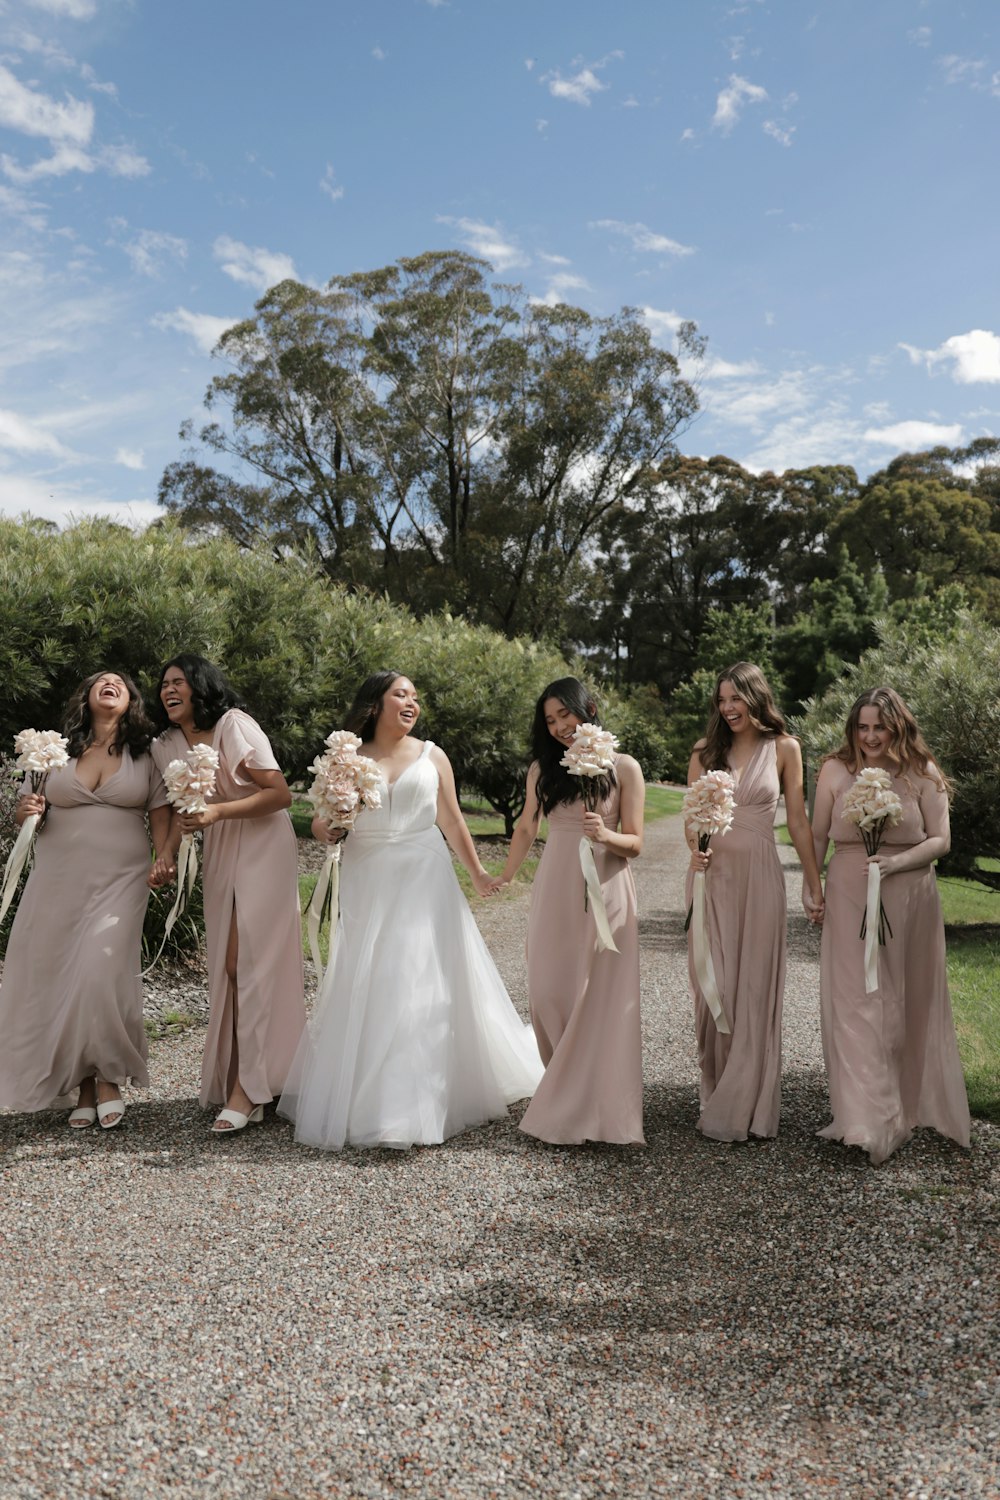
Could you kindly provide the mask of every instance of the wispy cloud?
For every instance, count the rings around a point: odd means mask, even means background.
[[[23,454],[35,454],[61,458],[70,457],[70,453],[54,435],[43,427],[13,411],[0,409],[0,448]]]
[[[327,162],[324,174],[319,183],[320,191],[330,198],[334,202],[341,200],[344,196],[345,191],[342,185],[336,183],[334,170],[331,164]]]
[[[464,217],[437,216],[436,222],[450,226],[456,229],[462,242],[473,254],[489,261],[499,271],[530,264],[530,258],[514,241],[507,237],[499,226]]]
[[[128,257],[134,271],[138,274],[149,277],[156,277],[162,274],[169,263],[185,264],[188,253],[188,245],[184,239],[162,231],[142,229],[126,240],[117,238],[111,242],[116,243]],[[112,229],[119,235],[127,231],[129,226],[121,219],[112,222]]]
[[[19,133],[51,142],[80,147],[89,143],[94,128],[94,109],[92,103],[67,95],[66,101],[58,101],[21,83],[7,67],[0,63],[0,124]]]
[[[190,338],[203,354],[211,354],[222,335],[240,320],[193,312],[183,307],[179,307],[172,312],[157,314],[151,320],[153,326],[162,331],[176,331]]]
[[[96,0],[28,0],[29,4],[34,8],[53,15],[81,21],[92,19],[97,11]]]
[[[648,327],[653,338],[661,341],[672,342],[685,319],[675,311],[656,309],[650,306],[643,306],[641,310],[641,316]]]
[[[575,59],[572,65],[577,71],[567,77],[557,68],[540,76],[540,82],[547,85],[552,97],[586,107],[590,106],[593,96],[611,87],[596,75],[613,60],[621,60],[625,54],[616,50],[598,61],[590,64],[584,64],[581,59]]]
[[[587,227],[601,229],[625,237],[631,242],[633,249],[642,253],[666,254],[678,257],[684,257],[695,253],[694,248],[683,244],[652,230],[639,221],[630,223],[613,219],[603,219],[593,222]]]
[[[914,364],[923,364],[931,374],[938,365],[950,366],[951,378],[959,384],[1000,383],[1000,336],[989,330],[975,329],[967,333],[950,337],[935,350],[924,350],[905,343],[900,345]]]
[[[932,35],[932,31],[930,27],[925,25],[914,28],[907,32],[907,39],[914,45],[925,48],[929,46]]]
[[[984,59],[965,58],[955,54],[947,54],[936,59],[943,72],[945,83],[951,85],[964,85],[977,89],[985,87],[983,76],[988,65]]]
[[[142,449],[135,450],[123,447],[119,447],[116,451],[114,462],[119,465],[131,470],[140,471],[145,467],[144,454]]]
[[[296,279],[295,267],[291,257],[283,253],[271,251],[262,247],[252,247],[227,236],[219,236],[213,246],[213,255],[220,264],[223,271],[235,281],[262,293],[277,283],[287,279]]]
[[[567,301],[566,293],[590,290],[590,285],[584,277],[571,272],[564,271],[553,274],[549,279],[549,284],[544,296],[531,298],[534,303],[549,306],[556,306]]]
[[[944,424],[919,420],[906,420],[878,428],[869,428],[862,434],[865,442],[889,448],[897,451],[916,451],[940,445],[954,446],[961,442],[963,435],[962,424]]]
[[[762,103],[768,100],[768,92],[761,86],[755,85],[739,75],[730,75],[729,83],[717,96],[716,109],[712,122],[712,126],[728,134],[738,121],[745,105]]]
[[[764,133],[776,140],[783,146],[790,147],[796,127],[792,126],[784,127],[774,120],[764,121],[763,128]]]

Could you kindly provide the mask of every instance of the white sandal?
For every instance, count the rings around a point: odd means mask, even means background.
[[[123,1099],[119,1098],[97,1103],[96,1114],[102,1129],[107,1130],[115,1128],[121,1123],[125,1113],[125,1105]],[[108,1120],[107,1116],[115,1114],[116,1118]]]
[[[251,1123],[262,1123],[264,1116],[264,1106],[260,1104],[253,1108],[248,1115],[232,1109],[224,1108],[217,1116],[210,1133],[218,1135],[230,1135],[244,1129]],[[230,1128],[220,1128],[221,1121]]]
[[[92,1127],[97,1121],[97,1109],[93,1106],[81,1106],[74,1109],[68,1117],[67,1125],[76,1130]]]

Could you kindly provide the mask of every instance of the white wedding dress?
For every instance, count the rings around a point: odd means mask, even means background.
[[[532,1095],[544,1071],[532,1030],[518,1018],[460,889],[446,843],[435,824],[439,779],[426,741],[421,754],[389,787],[383,780],[382,807],[361,812],[344,846],[340,892],[340,913],[330,964],[310,1027],[300,1045],[277,1110],[295,1123],[296,1141],[336,1151],[345,1145],[398,1147],[438,1143],[470,1127],[506,1115],[508,1102]]]

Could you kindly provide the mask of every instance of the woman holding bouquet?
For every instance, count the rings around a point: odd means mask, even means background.
[[[800,745],[788,732],[763,672],[755,664],[740,662],[719,674],[705,736],[694,745],[687,778],[691,785],[706,771],[727,771],[733,780],[735,805],[732,826],[703,852],[698,849],[697,827],[690,823],[685,828],[691,853],[687,900],[691,901],[696,871],[710,871],[705,890],[711,959],[728,1032],[717,1026],[699,981],[692,929],[689,933],[689,961],[701,1078],[699,1130],[711,1139],[730,1141],[777,1135],[780,1114],[781,1022],[785,970],[786,910],[784,877],[774,841],[774,819],[779,797],[784,796],[787,825],[804,871],[804,906],[813,921],[821,917],[823,900],[821,882],[804,802]]]
[[[600,725],[596,702],[579,680],[571,676],[549,684],[538,699],[532,726],[532,762],[528,772],[524,809],[514,831],[502,880],[512,880],[535,840],[542,815],[548,819],[548,839],[533,883],[527,935],[528,990],[532,1020],[546,1072],[519,1126],[523,1131],[552,1144],[580,1144],[587,1140],[644,1145],[637,906],[630,860],[642,853],[645,786],[641,768],[631,756],[615,754],[607,771],[595,777],[592,789],[562,763],[581,724]],[[580,837],[590,841],[615,950],[603,946],[580,866]]]
[[[182,835],[203,830],[203,890],[210,989],[208,1030],[203,1060],[200,1096],[202,1107],[225,1105],[213,1124],[214,1134],[231,1134],[263,1119],[263,1106],[280,1093],[306,1023],[295,836],[286,811],[292,798],[264,731],[243,708],[220,668],[197,654],[182,653],[163,666],[158,689],[158,717],[166,729],[152,745],[160,771],[195,745],[210,745],[219,756],[216,784],[205,811],[175,815],[174,847]]]
[[[43,792],[22,791],[15,814],[18,824],[34,814],[44,818],[37,835],[34,866],[26,884],[9,937],[0,996],[0,1108],[34,1111],[51,1107],[58,1098],[79,1088],[78,1104],[68,1119],[73,1128],[118,1126],[125,1115],[120,1086],[127,1079],[147,1087],[147,1045],[142,1016],[141,939],[149,888],[171,878],[170,817],[163,785],[149,751],[154,732],[135,684],[122,674],[102,670],[85,678],[68,702],[63,724],[69,762],[47,774]],[[151,871],[147,816],[158,855]]]
[[[410,738],[421,712],[416,689],[404,675],[385,670],[368,677],[359,690],[344,727],[362,738],[360,754],[373,760],[381,777],[379,802],[358,812],[343,849],[339,924],[310,1035],[303,1038],[278,1111],[294,1121],[297,1141],[333,1151],[346,1145],[403,1147],[438,1143],[474,1125],[506,1116],[508,1103],[533,1093],[542,1067],[531,1031],[517,1016],[460,890],[445,841],[465,866],[479,895],[492,895],[497,884],[482,867],[459,807],[451,765],[438,746]],[[316,818],[312,830],[322,840],[338,840],[343,832]]]
[[[943,918],[932,864],[950,848],[948,788],[907,705],[893,689],[881,686],[863,693],[850,708],[841,747],[824,761],[818,778],[813,827],[817,860],[821,865],[832,837],[835,847],[828,874],[821,961],[821,1019],[833,1121],[819,1135],[862,1147],[876,1164],[886,1159],[907,1140],[915,1126],[930,1126],[967,1148],[970,1140],[970,1119],[947,985]],[[844,800],[859,773],[868,768],[885,770],[902,807],[902,819],[890,827],[887,819],[876,855],[868,857],[859,827],[844,818]],[[870,863],[879,865],[882,903],[887,920],[884,945],[877,948],[878,988],[866,993],[864,924]]]

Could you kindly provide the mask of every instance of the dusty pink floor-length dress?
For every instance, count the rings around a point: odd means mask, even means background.
[[[76,778],[76,759],[48,776],[44,791],[49,807],[36,839],[34,865],[22,895],[9,939],[0,994],[0,1107],[31,1112],[49,1107],[88,1078],[98,1075],[108,1083],[148,1085],[146,1038],[142,1019],[141,935],[147,905],[151,850],[144,815],[167,802],[162,781],[150,754],[133,758],[124,747],[117,772],[92,791]]]
[[[930,1126],[967,1148],[970,1141],[970,1118],[947,984],[943,919],[933,866],[894,873],[881,881],[882,902],[892,933],[878,950],[879,988],[870,994],[865,991],[864,944],[859,935],[866,905],[868,859],[857,827],[841,818],[842,798],[856,778],[844,765],[828,760],[820,775],[834,779],[831,833],[836,848],[828,871],[821,953],[821,1021],[833,1121],[818,1134],[866,1149],[874,1163],[882,1162],[903,1144],[916,1126]],[[893,786],[904,808],[903,822],[886,830],[881,847],[887,853],[901,852],[928,838],[926,822],[947,826],[947,795],[927,777],[893,778]]]
[[[224,964],[234,907],[238,931],[237,1032],[240,1083],[255,1106],[280,1095],[306,1023],[295,835],[286,810],[257,818],[219,820],[203,832],[203,879],[206,940],[210,985],[210,1014],[202,1070],[200,1101],[203,1107],[225,1104],[232,1086],[233,995]],[[221,760],[212,801],[231,802],[251,795],[259,789],[244,769],[279,770],[267,736],[253,718],[239,709],[230,709],[214,727],[212,743]],[[153,752],[161,769],[187,752],[187,741],[179,729],[169,729],[154,742]]]
[[[774,840],[774,818],[780,792],[774,736],[763,737],[737,781],[734,820],[729,832],[711,839],[712,858],[706,882],[706,913],[712,960],[723,1008],[732,1030],[730,1035],[719,1032],[697,982],[689,938],[689,969],[694,998],[696,1032],[701,1076],[699,1129],[708,1137],[722,1141],[745,1140],[748,1136],[771,1137],[778,1135],[781,1074],[781,1028],[786,946],[786,905],[784,879]],[[691,899],[693,872],[688,872],[687,901]]]
[[[585,886],[578,853],[583,821],[583,802],[559,803],[548,815],[548,837],[533,886],[527,934],[527,958],[530,1013],[540,1053],[546,1069],[520,1125],[523,1131],[552,1144],[579,1144],[585,1140],[644,1145],[642,1121],[642,1074],[638,928],[635,886],[629,860],[598,843],[592,845],[612,934],[619,952],[600,949],[593,911],[585,907]],[[598,809],[609,827],[618,828],[619,788]]]

